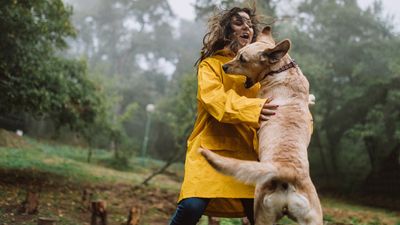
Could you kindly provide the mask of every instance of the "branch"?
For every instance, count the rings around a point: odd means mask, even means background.
[[[184,153],[184,151],[179,151],[179,154],[174,154],[172,158],[171,156],[164,165],[164,166],[160,168],[147,177],[146,179],[139,184],[133,187],[133,190],[137,190],[138,189],[142,186],[147,186],[150,180],[151,180],[158,175],[159,175],[165,172],[168,167],[170,166],[178,160]]]
[[[169,158],[163,166],[154,172],[150,175],[143,181],[139,184],[133,187],[133,189],[134,191],[139,189],[139,188],[143,186],[147,186],[150,181],[151,180],[158,175],[159,175],[165,172],[169,166],[170,166],[174,163],[181,157],[185,154],[186,150],[185,152],[184,150],[186,146],[186,141],[188,137],[188,133],[192,127],[193,126],[189,126],[184,132],[186,139],[185,137],[183,142],[182,140],[183,145],[179,145],[179,149],[180,149],[177,153],[175,152],[172,154],[171,154]]]

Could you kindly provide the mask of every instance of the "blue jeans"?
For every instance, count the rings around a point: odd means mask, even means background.
[[[203,214],[210,200],[206,198],[187,198],[180,201],[174,214],[172,217],[169,225],[196,225]],[[254,200],[252,199],[241,199],[242,204],[246,215],[252,225],[254,224],[253,208]]]

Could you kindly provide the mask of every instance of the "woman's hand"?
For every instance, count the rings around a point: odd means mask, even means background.
[[[276,109],[280,106],[275,104],[270,104],[270,100],[267,100],[263,106],[262,111],[261,109],[260,119],[259,117],[260,122],[262,121],[266,121],[270,119],[270,117],[275,115],[276,113]]]

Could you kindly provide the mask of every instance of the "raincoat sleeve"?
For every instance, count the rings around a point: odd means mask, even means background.
[[[258,128],[259,126],[259,119],[261,110],[266,100],[266,99],[244,97],[239,95],[232,89],[225,91],[222,80],[222,76],[223,72],[219,61],[205,60],[200,63],[198,71],[198,94],[197,98],[207,111],[217,120],[224,123],[244,123],[253,127]]]

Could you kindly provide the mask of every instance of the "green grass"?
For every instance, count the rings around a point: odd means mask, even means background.
[[[112,183],[116,182],[123,183],[135,184],[141,181],[155,169],[163,165],[163,161],[151,160],[147,160],[146,166],[141,165],[142,159],[133,157],[126,161],[126,165],[124,165],[114,158],[112,153],[104,150],[93,149],[93,151],[91,163],[87,163],[87,156],[88,150],[82,148],[63,145],[53,145],[44,143],[40,143],[31,139],[27,139],[30,146],[22,148],[12,148],[0,147],[0,170],[10,172],[14,172],[19,175],[28,173],[30,178],[41,177],[45,174],[59,178],[58,180],[89,183],[95,182]],[[178,185],[166,183],[165,188],[179,189]],[[184,170],[180,167],[179,169],[174,166],[177,170]],[[157,178],[155,182],[157,186]]]
[[[47,182],[54,182],[59,184],[63,182],[70,183],[102,183],[106,184],[125,183],[133,186],[141,181],[154,170],[162,166],[164,162],[157,160],[148,159],[145,167],[142,164],[143,160],[137,157],[133,157],[124,161],[124,164],[114,158],[112,153],[104,150],[94,149],[91,163],[87,163],[87,149],[63,145],[42,143],[26,138],[28,145],[22,148],[10,148],[0,147],[0,176],[11,181],[19,182],[17,178],[21,178],[27,180],[43,179]],[[324,220],[333,223],[338,222],[359,225],[368,225],[389,224],[400,225],[399,215],[395,212],[391,212],[387,210],[357,205],[353,203],[326,197],[321,199],[324,209]],[[179,180],[174,182],[170,177],[160,176],[153,181],[151,186],[164,189],[171,189],[178,192],[180,184]],[[183,164],[175,164],[169,171],[177,174],[178,178],[183,176]],[[240,225],[241,221],[237,219],[222,218],[220,224],[227,225]],[[60,218],[59,224],[76,224],[75,222],[67,218]],[[278,222],[281,224],[296,224],[287,218],[284,218]],[[117,214],[113,221],[123,221],[125,217]],[[207,217],[203,217],[200,222],[200,225],[208,225]],[[0,198],[4,197],[0,191]],[[157,216],[150,213],[147,215]],[[3,213],[0,208],[0,214]]]

